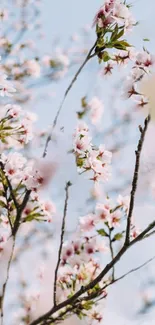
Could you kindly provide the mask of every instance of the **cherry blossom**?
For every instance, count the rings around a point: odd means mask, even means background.
[[[94,24],[97,24],[99,28],[104,28],[111,24],[115,22],[118,24],[122,25],[124,24],[125,29],[128,30],[133,28],[131,27],[135,24],[135,20],[132,15],[129,8],[128,7],[123,1],[115,0],[107,0],[103,6],[101,7],[96,16],[94,20]]]
[[[96,96],[92,98],[88,103],[88,109],[90,109],[90,118],[93,124],[95,125],[100,122],[103,114],[103,110],[104,110],[102,102],[101,102]]]
[[[16,92],[16,89],[13,87],[11,82],[7,80],[7,76],[5,75],[0,75],[0,96],[4,97],[5,96],[11,97],[12,95],[12,94]]]
[[[106,150],[104,145],[100,145],[98,149],[93,146],[91,142],[91,138],[89,135],[88,130],[89,132],[88,128],[85,124],[77,127],[73,136],[73,150],[76,156],[76,160],[77,166],[79,170],[88,171],[92,171],[93,175],[90,179],[94,181],[101,181],[103,182],[108,180],[110,176],[110,173],[109,166],[111,162],[112,153]]]
[[[39,63],[35,60],[28,60],[30,61],[26,61],[24,67],[25,65],[26,72],[34,77],[36,77],[36,78],[40,76],[40,67]]]

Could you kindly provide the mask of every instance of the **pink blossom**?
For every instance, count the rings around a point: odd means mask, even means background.
[[[99,183],[95,182],[90,192],[91,192],[91,196],[95,199],[98,199],[103,195],[102,190]]]
[[[109,211],[105,206],[104,204],[98,203],[96,206],[96,215],[98,220],[101,221],[105,222],[109,221],[109,217],[110,215]]]
[[[15,118],[19,117],[19,116],[21,112],[21,107],[18,105],[13,105],[9,104],[5,106],[6,110],[7,110],[9,115],[13,118]]]
[[[89,242],[85,244],[84,247],[85,252],[89,255],[93,254],[95,251],[94,243],[93,242]]]
[[[128,210],[130,201],[130,197],[128,196],[124,196],[124,197],[121,195],[119,195],[117,199],[118,204],[124,208],[126,210]]]
[[[68,261],[66,260],[71,257],[74,253],[74,250],[72,244],[70,242],[66,242],[63,246],[62,256],[62,260],[64,261]]]
[[[31,59],[33,60],[30,60],[25,62],[25,66],[27,73],[33,76],[34,77],[39,77],[40,75],[40,67],[39,63],[35,60]]]
[[[137,65],[141,65],[147,67],[151,66],[155,64],[155,56],[145,51],[137,53],[136,59],[136,63]]]
[[[22,177],[21,171],[23,168],[26,162],[26,158],[22,156],[22,154],[15,152],[11,153],[10,152],[7,156],[3,153],[1,156],[1,161],[3,162],[6,175],[11,179],[13,178],[14,181],[20,181]]]
[[[73,147],[75,152],[79,153],[83,153],[87,150],[89,150],[91,142],[91,137],[88,137],[86,133],[85,135],[81,133],[82,134],[77,135],[77,136],[74,140],[74,147]]]
[[[134,240],[140,233],[140,230],[134,226],[132,230],[131,231],[131,236]]]
[[[105,66],[103,72],[104,75],[111,75],[112,73],[113,67],[113,63],[112,62],[108,62]]]
[[[43,160],[45,159],[39,159],[41,160],[32,161],[25,169],[25,174],[23,178],[23,181],[27,188],[29,189],[33,189],[42,188],[48,184],[54,175],[56,170],[56,166],[53,162],[47,161]]]
[[[86,232],[84,231],[88,232],[94,229],[95,223],[95,216],[93,214],[89,214],[87,215],[79,218],[79,224],[81,231]]]
[[[105,145],[102,145],[102,143],[99,147],[99,149],[98,158],[101,159],[102,163],[110,164],[111,162],[112,156],[112,152],[111,152],[107,150],[105,150]]]
[[[127,99],[133,96],[134,95],[140,94],[137,92],[137,89],[136,84],[132,81],[134,80],[128,80],[125,85],[124,88],[123,94],[123,98]]]
[[[110,227],[115,227],[113,228],[120,226],[120,222],[121,220],[122,214],[120,210],[116,210],[116,211],[110,214],[110,216],[109,223]]]
[[[7,76],[3,75],[5,76],[0,76],[0,96],[4,97],[5,96],[11,97],[13,92],[14,94],[16,91],[16,90],[12,85],[10,81],[7,81]]]
[[[89,111],[90,109],[90,117],[93,124],[95,125],[100,122],[103,114],[104,106],[103,108],[103,103],[95,96],[89,101],[88,106]]]

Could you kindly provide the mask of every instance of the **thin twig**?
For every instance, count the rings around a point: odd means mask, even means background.
[[[111,233],[111,229],[109,229],[109,243],[111,255],[111,256],[112,261],[114,257],[114,253],[112,243]],[[115,276],[115,268],[113,265],[112,272],[112,280],[114,280]]]
[[[13,228],[13,227],[11,219],[9,214],[10,210],[9,205],[9,199],[7,193],[7,187],[4,183],[2,184],[3,186],[4,191],[7,204],[7,218],[8,218],[11,230],[12,232]]]
[[[144,236],[143,240],[144,239],[149,238],[151,236],[155,234],[155,230],[153,230],[153,231]]]
[[[135,239],[130,242],[130,245],[132,245],[139,241],[140,241],[146,238],[146,236],[149,232],[150,231],[155,227],[155,221],[154,221],[148,225]],[[154,233],[155,232],[152,232],[152,236]]]
[[[134,268],[121,276],[118,278],[113,281],[115,282],[119,282],[117,281],[121,280],[130,274],[131,274],[139,270],[147,265],[155,259],[155,256],[153,256],[153,257],[147,260],[147,261],[135,268]]]
[[[126,232],[125,245],[128,245],[130,241],[130,233],[132,216],[134,205],[136,189],[137,189],[138,177],[139,170],[140,164],[140,158],[144,141],[146,132],[147,130],[150,119],[150,114],[145,120],[144,124],[144,128],[140,127],[139,128],[141,135],[138,144],[136,152],[136,160],[134,172],[131,191],[130,200],[129,210],[127,220],[127,225]]]
[[[2,296],[0,297],[0,301],[1,317],[1,325],[3,325],[4,308],[4,301],[7,285],[9,278],[9,273],[11,264],[13,257],[15,245],[15,238],[13,238],[13,244],[11,250],[10,256],[8,261],[7,270],[5,282],[4,282],[2,290]]]
[[[93,51],[96,45],[96,41],[95,43],[90,50],[87,55],[85,59],[80,67],[73,78],[71,82],[67,88],[66,90],[63,98],[58,109],[52,125],[51,131],[48,136],[46,141],[44,150],[43,155],[44,158],[47,154],[47,151],[48,145],[52,138],[53,131],[57,123],[58,118],[61,111],[64,103],[69,92],[73,86],[79,75],[83,69],[84,67],[90,59],[91,58],[91,54]]]
[[[27,190],[23,200],[21,204],[18,208],[16,217],[13,228],[12,233],[12,234],[15,238],[17,232],[20,225],[20,221],[22,213],[28,201],[30,196],[31,190]]]
[[[60,265],[62,249],[63,245],[64,235],[65,230],[65,226],[67,211],[68,204],[69,192],[69,188],[71,185],[71,183],[69,182],[67,182],[65,189],[66,196],[65,199],[64,209],[62,222],[61,231],[60,244],[58,254],[58,258],[56,267],[55,271],[54,284],[53,296],[54,306],[56,306],[56,292],[57,280],[58,270]]]

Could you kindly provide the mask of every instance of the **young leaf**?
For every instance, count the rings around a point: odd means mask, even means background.
[[[117,233],[114,237],[112,241],[116,241],[122,239],[123,235],[122,233]]]
[[[101,229],[97,230],[98,234],[104,237],[105,235],[107,238],[108,235],[104,229]]]

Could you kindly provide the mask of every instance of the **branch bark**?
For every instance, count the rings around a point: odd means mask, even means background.
[[[6,276],[6,278],[2,288],[2,296],[0,298],[0,302],[1,318],[1,325],[3,325],[4,309],[4,301],[7,285],[9,278],[9,273],[11,264],[13,257],[15,245],[15,238],[13,238],[13,242],[10,255],[8,262]]]
[[[52,125],[51,131],[48,136],[46,141],[44,150],[43,154],[43,158],[46,157],[47,153],[47,150],[49,142],[51,141],[53,132],[55,127],[57,123],[58,118],[62,109],[64,103],[69,92],[72,88],[79,75],[83,69],[84,67],[91,58],[91,54],[93,51],[97,43],[97,41],[96,41],[89,51],[85,59],[82,64],[79,68],[69,85],[66,90],[63,98],[58,109]]]
[[[62,223],[61,231],[60,244],[58,254],[58,258],[56,267],[55,272],[54,283],[54,287],[53,296],[54,306],[56,306],[56,292],[57,280],[58,270],[60,265],[62,249],[64,240],[65,224],[67,212],[68,201],[69,195],[69,188],[71,185],[71,183],[69,182],[67,182],[65,189],[66,196],[65,199],[64,209]]]
[[[139,128],[139,129],[141,133],[136,152],[135,151],[136,156],[136,160],[134,172],[132,184],[132,187],[130,197],[130,202],[128,215],[127,220],[126,237],[125,241],[125,245],[128,245],[130,241],[130,234],[132,215],[134,206],[136,189],[137,189],[138,177],[139,170],[140,164],[140,158],[144,141],[146,132],[147,130],[150,119],[150,114],[145,120],[144,124],[144,128],[142,129],[141,125]]]

